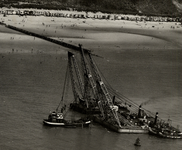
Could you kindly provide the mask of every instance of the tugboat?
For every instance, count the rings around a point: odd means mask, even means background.
[[[59,112],[54,111],[50,113],[48,117],[48,119],[44,119],[43,122],[45,125],[58,126],[65,126],[65,124],[67,121],[63,119],[63,113],[59,113]]]
[[[133,144],[136,146],[141,146],[140,140],[141,139],[137,138],[135,143]]]
[[[149,133],[151,134],[158,135],[156,136],[164,138],[177,139],[182,139],[182,132],[178,129],[173,127],[170,122],[172,121],[170,120],[168,120],[168,123],[167,123],[160,121],[159,123],[158,117],[158,113],[157,111],[155,118],[154,123],[150,123],[149,126]]]
[[[89,126],[91,122],[90,119],[86,118],[81,118],[77,120],[65,120],[63,117],[63,113],[53,111],[53,112],[50,113],[48,117],[48,119],[44,119],[43,122],[45,125],[54,126],[60,126],[68,128],[84,127],[88,127]]]

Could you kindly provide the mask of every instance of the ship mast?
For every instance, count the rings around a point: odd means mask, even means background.
[[[81,58],[84,74],[84,96],[83,98],[86,102],[87,108],[89,108],[89,101],[92,99],[91,94],[92,92],[92,96],[93,94],[95,98],[96,96],[96,87],[95,82],[91,73],[89,69],[89,67],[86,61],[85,54],[82,48],[82,46],[80,43],[79,45],[81,53]]]
[[[72,91],[73,91],[75,102],[77,102],[80,97],[77,90],[75,78],[74,80],[74,67],[76,66],[77,69],[77,65],[75,61],[74,60],[74,55],[70,52],[68,52],[68,63],[70,75],[72,87]],[[75,71],[76,69],[78,80],[81,82],[79,82],[81,94],[83,92],[82,87],[82,85],[81,87],[82,83],[81,79],[79,75],[79,72],[76,68]]]
[[[114,106],[112,99],[102,79],[97,68],[96,64],[94,62],[92,57],[90,53],[88,53],[88,54],[90,61],[91,67],[94,73],[95,79],[96,77],[96,82],[98,90],[98,93],[97,94],[99,95],[98,100],[99,98],[98,104],[102,113],[104,119],[113,119],[117,122],[119,126],[121,126],[120,123],[119,116],[118,118],[117,108],[118,110],[117,106]]]
[[[68,55],[70,62],[71,65],[70,68],[72,71],[73,73],[73,65],[74,67],[75,73],[78,80],[79,87],[78,87],[80,91],[82,96],[84,95],[84,88],[82,87],[84,87],[81,76],[80,71],[78,67],[77,60],[76,62],[75,55],[69,52],[68,51],[69,55],[68,53],[69,57]]]
[[[116,106],[114,106],[112,99],[100,75],[96,65],[92,58],[91,53],[82,49],[82,45],[79,45],[80,49],[81,63],[81,68],[83,72],[81,77],[81,75],[73,53],[68,52],[68,58],[72,87],[76,103],[79,99],[85,102],[85,107],[90,108],[90,104],[94,101],[94,103],[98,105],[102,115],[103,119],[104,119],[110,122],[118,124],[118,126],[122,126],[120,124],[120,118],[119,120],[117,109],[119,108]],[[77,83],[75,79],[75,78],[77,77]],[[81,91],[81,97],[79,92],[79,91]],[[84,82],[81,82],[83,78]]]
[[[120,123],[117,111],[117,106],[114,106],[114,105],[111,98],[109,93],[102,79],[94,62],[90,53],[88,52],[86,53],[89,58],[89,61],[90,67],[93,73],[94,77],[94,78],[89,70],[88,63],[87,65],[86,60],[84,52],[81,46],[79,44],[81,52],[84,65],[85,69],[85,73],[86,77],[85,79],[91,84],[94,94],[94,96],[97,102],[103,117],[103,119],[106,119],[111,121],[116,121],[119,126],[121,126]],[[87,89],[84,90],[87,91]]]

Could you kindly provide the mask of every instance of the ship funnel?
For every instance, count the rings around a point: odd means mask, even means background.
[[[157,123],[158,113],[157,111],[156,113],[154,123],[155,125]]]
[[[141,118],[141,104],[139,107],[138,114],[138,118]]]
[[[113,96],[113,104],[115,104],[115,96]]]

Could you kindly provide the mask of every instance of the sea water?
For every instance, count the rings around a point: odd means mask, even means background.
[[[0,117],[0,149],[5,150],[94,150],[134,150],[138,149],[143,150],[181,150],[182,146],[181,140],[177,140],[165,139],[146,134],[122,134],[111,131],[94,122],[89,128],[75,128],[75,129],[56,127],[48,127],[43,125],[42,120],[47,118],[50,111],[55,110],[61,98],[67,62],[67,53],[58,54],[34,52],[25,53],[11,52],[6,52],[0,53],[0,108],[1,112]],[[176,49],[172,50],[162,50],[140,51],[136,50],[118,51],[102,50],[95,52],[104,58],[94,58],[101,72],[113,88],[138,104],[145,103],[143,107],[154,113],[158,112],[160,117],[166,120],[171,119],[174,126],[180,125],[182,131],[182,97],[181,93],[182,87],[182,79],[181,72],[182,68],[181,51]],[[73,95],[70,88],[66,95],[68,105],[73,99]],[[67,117],[70,119],[81,116],[80,114],[70,111]],[[134,147],[135,140],[139,137],[141,141],[141,147]]]

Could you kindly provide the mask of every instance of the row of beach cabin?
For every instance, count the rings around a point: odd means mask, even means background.
[[[87,18],[100,19],[117,20],[122,20],[139,21],[147,21],[164,22],[182,22],[182,16],[181,18],[179,17],[171,18],[173,17],[165,17],[147,16],[137,16],[123,15],[105,14],[101,13],[81,12],[75,12],[77,11],[71,12],[71,11],[67,13],[59,12],[60,11],[52,12],[44,10],[43,11],[37,10],[0,10],[0,13],[3,14],[4,14],[4,16],[8,15],[12,15],[29,16],[27,15],[34,16],[41,16],[54,17],[58,17],[75,18]]]

